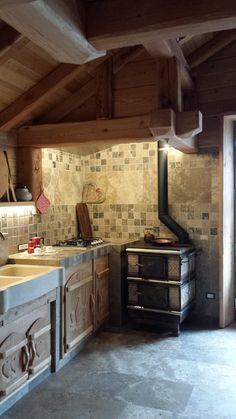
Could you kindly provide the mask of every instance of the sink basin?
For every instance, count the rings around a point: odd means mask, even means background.
[[[50,272],[50,268],[46,266],[38,266],[22,265],[18,264],[20,265],[5,265],[2,267],[0,267],[0,276],[19,277],[34,276],[39,275]]]
[[[64,277],[64,268],[57,267],[33,265],[9,264],[0,267],[0,314],[4,314],[10,309],[28,302],[50,292],[54,289],[63,285]]]
[[[17,283],[19,283],[25,279],[24,277],[16,276],[12,277],[8,276],[1,276],[0,274],[0,290],[7,287]]]

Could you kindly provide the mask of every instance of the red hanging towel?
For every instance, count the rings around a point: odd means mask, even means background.
[[[37,200],[35,204],[38,211],[42,214],[46,213],[47,209],[50,207],[50,203],[49,199],[45,196],[44,192],[42,192]]]

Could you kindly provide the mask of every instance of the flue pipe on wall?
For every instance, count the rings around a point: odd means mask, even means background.
[[[172,218],[169,214],[168,209],[168,140],[159,140],[158,143],[158,214],[160,221],[170,229],[179,239],[179,243],[184,244],[189,243],[189,236],[187,232],[174,220]]]

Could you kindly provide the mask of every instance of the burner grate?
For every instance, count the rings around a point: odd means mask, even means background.
[[[72,238],[67,240],[62,240],[58,241],[56,245],[62,247],[70,246],[73,247],[84,247],[82,248],[90,247],[94,247],[100,245],[104,243],[102,239],[97,238],[88,240]]]

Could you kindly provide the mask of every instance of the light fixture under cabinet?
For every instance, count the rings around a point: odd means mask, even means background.
[[[8,213],[6,214],[17,213],[15,214],[29,213],[36,214],[35,202],[33,201],[24,201],[20,202],[0,202],[0,215],[4,214]]]

